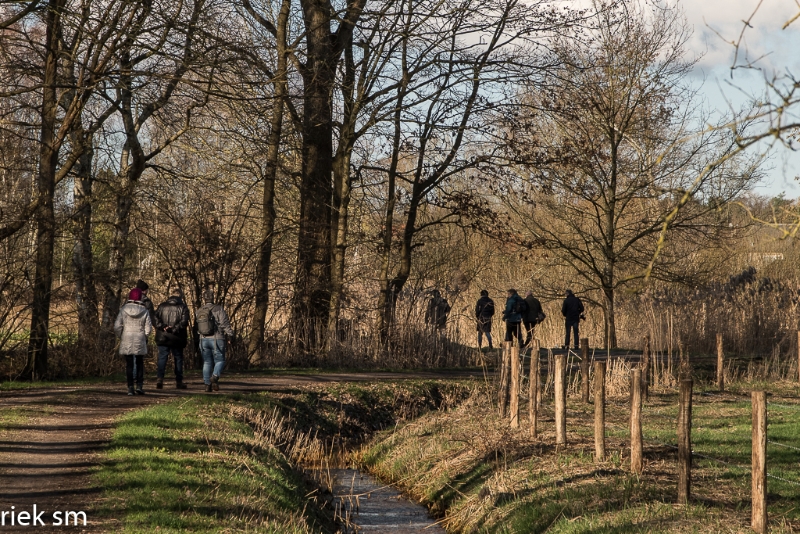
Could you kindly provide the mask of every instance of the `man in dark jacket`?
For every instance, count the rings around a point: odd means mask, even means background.
[[[493,348],[491,332],[492,320],[495,313],[495,305],[492,299],[488,297],[488,290],[482,290],[480,299],[476,303],[475,313],[477,325],[478,339],[479,348],[482,347],[483,334],[485,334],[488,341],[489,349]]]
[[[527,305],[527,312],[523,318],[523,323],[527,337],[526,335],[525,346],[529,345],[534,335],[534,330],[540,319],[540,317],[544,315],[540,301],[534,297],[531,291],[527,291],[525,301]]]
[[[438,290],[433,290],[431,293],[432,297],[427,306],[425,317],[426,323],[435,327],[440,333],[446,328],[446,322],[451,308],[447,300],[443,298]]]
[[[575,296],[571,290],[567,289],[565,298],[562,305],[562,314],[565,318],[565,344],[563,348],[569,349],[570,343],[570,329],[572,329],[574,337],[575,350],[579,350],[579,324],[585,308],[579,298]]]
[[[519,295],[516,289],[508,289],[506,303],[503,315],[503,319],[506,323],[506,328],[505,341],[512,341],[515,335],[521,347],[522,345],[521,326],[523,314],[526,312],[526,303]]]
[[[183,351],[187,344],[187,330],[189,322],[189,311],[182,299],[182,292],[178,289],[174,289],[168,300],[159,305],[155,313],[156,344],[158,348],[157,389],[162,389],[166,366],[170,353],[173,355],[176,389],[186,389],[186,385],[183,381]]]

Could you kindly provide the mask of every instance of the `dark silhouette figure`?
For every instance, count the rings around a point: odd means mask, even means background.
[[[566,289],[566,297],[563,302],[561,312],[565,319],[565,343],[563,348],[569,349],[570,343],[570,330],[572,330],[574,339],[574,349],[579,350],[579,325],[580,321],[583,317],[584,307],[579,298],[575,296],[571,290]]]
[[[524,300],[518,295],[517,290],[512,288],[508,290],[506,304],[503,314],[503,318],[506,323],[506,328],[505,341],[512,341],[515,335],[521,347],[522,345],[521,327],[523,315],[527,313],[527,305]]]
[[[487,339],[489,348],[493,348],[491,330],[493,317],[495,313],[495,306],[494,302],[488,295],[488,290],[482,290],[480,299],[476,303],[475,313],[477,326],[479,348],[482,348],[483,335],[485,334]]]

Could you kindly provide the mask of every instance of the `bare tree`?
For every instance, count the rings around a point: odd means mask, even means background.
[[[677,8],[658,4],[649,9],[632,0],[610,5],[595,3],[596,19],[586,34],[553,42],[553,52],[562,68],[545,77],[541,86],[532,87],[522,100],[529,108],[521,123],[515,123],[517,158],[530,161],[523,172],[526,181],[506,201],[520,214],[518,220],[533,241],[552,253],[555,262],[572,270],[578,291],[599,290],[606,323],[606,346],[616,347],[615,301],[617,289],[650,276],[662,280],[691,282],[692,268],[684,258],[693,250],[714,245],[728,230],[728,222],[717,209],[743,192],[759,177],[756,161],[736,160],[742,128],[731,131],[704,128],[703,115],[692,105],[693,95],[685,80],[692,66],[683,49],[690,32]],[[666,224],[669,228],[668,239],[680,246],[652,261]],[[562,292],[564,287],[551,289],[555,295]]]

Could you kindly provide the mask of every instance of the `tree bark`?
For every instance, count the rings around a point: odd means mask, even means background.
[[[46,375],[48,367],[48,341],[55,232],[54,194],[59,152],[59,146],[56,142],[56,128],[58,101],[56,89],[59,46],[57,36],[60,32],[61,16],[65,0],[49,0],[46,14],[46,26],[44,72],[42,95],[39,165],[36,183],[37,195],[42,199],[37,211],[35,275],[33,287],[33,298],[31,308],[31,329],[28,348],[28,360],[21,376],[34,380]]]
[[[86,347],[97,339],[99,323],[99,310],[97,289],[95,283],[95,278],[92,245],[92,200],[93,178],[92,171],[93,149],[91,138],[84,148],[83,152],[76,165],[73,192],[75,206],[74,225],[74,245],[72,261],[75,284],[75,295],[78,311],[78,341],[81,346]],[[79,132],[72,137],[77,141],[84,142]]]
[[[290,6],[290,0],[283,0],[276,27],[276,43],[277,65],[273,82],[274,90],[274,104],[267,144],[267,153],[262,204],[261,238],[256,269],[255,292],[255,301],[252,328],[248,342],[248,353],[251,360],[257,360],[263,345],[265,326],[269,302],[269,277],[276,215],[274,203],[275,195],[275,184],[279,162],[279,158],[285,100],[288,96],[287,77],[287,52],[286,37]]]

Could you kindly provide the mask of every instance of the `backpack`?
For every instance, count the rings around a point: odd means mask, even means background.
[[[516,314],[525,315],[528,311],[528,303],[523,299],[517,298],[512,306],[512,312]]]
[[[212,311],[214,304],[206,304],[197,310],[195,320],[196,327],[199,334],[205,336],[209,336],[214,334],[216,329],[216,323]]]

